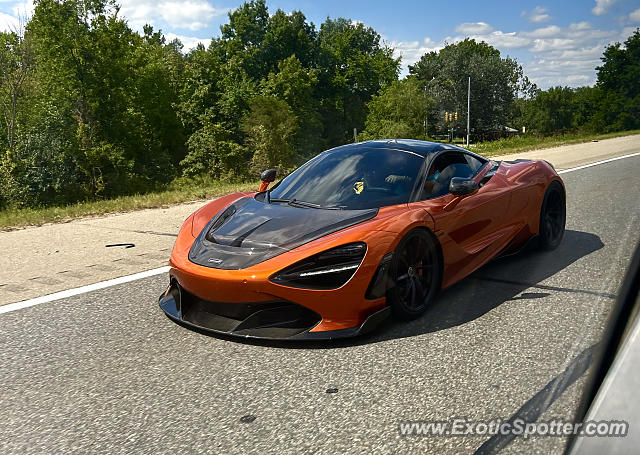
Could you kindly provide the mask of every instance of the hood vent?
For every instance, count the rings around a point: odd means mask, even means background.
[[[213,268],[233,270],[249,267],[327,235],[373,218],[377,215],[378,209],[356,210],[329,210],[310,208],[294,207],[279,203],[266,204],[253,198],[245,198],[238,201],[211,220],[198,236],[191,248],[188,258],[194,263]]]

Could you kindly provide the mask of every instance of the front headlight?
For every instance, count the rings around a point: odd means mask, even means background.
[[[326,290],[339,288],[343,285],[352,277],[364,258],[367,248],[365,243],[357,242],[344,245],[322,252],[298,262],[282,270],[271,276],[270,280],[275,283],[292,287]]]

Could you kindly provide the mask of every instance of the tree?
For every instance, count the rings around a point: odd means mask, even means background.
[[[206,124],[219,124],[229,133],[229,139],[263,152],[257,154],[255,162],[261,156],[262,161],[283,167],[289,167],[318,153],[323,147],[341,144],[350,137],[353,128],[363,129],[366,116],[366,103],[385,85],[397,79],[399,61],[392,57],[393,50],[381,44],[380,37],[374,30],[346,19],[327,20],[317,33],[313,24],[307,22],[303,13],[297,11],[287,14],[280,10],[270,16],[264,0],[255,0],[244,4],[229,14],[229,23],[222,26],[221,37],[212,41],[208,49],[197,49],[186,56],[184,82],[180,91],[179,114],[187,134],[195,134]],[[289,126],[289,121],[280,121],[268,107],[277,105],[276,99],[285,103],[287,117],[295,119],[293,127],[285,129],[289,135],[283,144],[275,144],[279,158],[268,157],[265,144],[274,142],[270,132],[260,129],[271,122]],[[260,115],[265,123],[248,127],[248,120]],[[270,115],[257,114],[265,109]]]
[[[65,132],[68,142],[76,146],[65,152],[70,155],[85,186],[85,195],[89,197],[104,196],[148,190],[168,181],[174,176],[173,163],[179,161],[184,154],[181,126],[176,116],[173,102],[176,96],[168,66],[170,60],[175,62],[175,50],[165,45],[164,38],[147,26],[143,37],[132,31],[124,21],[118,17],[119,7],[111,0],[40,0],[37,4],[28,31],[33,40],[37,55],[38,79],[42,89],[42,98],[75,121]]]
[[[574,102],[575,94],[574,90],[568,87],[553,87],[545,91],[538,91],[537,95],[530,101],[525,111],[525,119],[524,123],[532,130],[545,134],[560,132],[565,132],[575,126],[574,121]]]
[[[181,44],[173,42],[165,45],[165,39],[151,40],[135,38],[131,56],[130,77],[126,79],[126,99],[127,111],[136,111],[139,119],[138,125],[140,129],[134,130],[135,136],[128,136],[127,141],[141,144],[143,156],[151,155],[156,157],[149,159],[136,157],[136,161],[144,164],[145,168],[139,168],[140,173],[157,181],[164,181],[174,176],[173,169],[185,156],[185,141],[184,130],[175,108],[177,101],[183,69],[182,61],[183,57],[175,46]]]
[[[307,23],[303,12],[297,11],[287,14],[279,9],[269,18],[265,34],[261,46],[261,59],[264,71],[271,72],[277,71],[279,63],[295,54],[303,67],[310,68],[315,65],[316,57],[316,50],[315,41],[317,34],[313,23]]]
[[[514,59],[501,57],[500,51],[486,43],[467,38],[460,42],[448,45],[438,52],[427,53],[414,65],[409,65],[409,72],[423,82],[430,96],[434,98],[438,111],[439,130],[443,130],[451,124],[444,125],[444,112],[466,112],[467,102],[468,76],[471,76],[471,127],[478,132],[491,132],[499,130],[508,123],[513,105],[519,94],[530,96],[535,88],[524,75],[522,68]],[[466,115],[460,115],[457,127],[464,127],[466,123]]]
[[[250,102],[259,92],[259,84],[247,74],[242,65],[242,59],[238,57],[233,57],[222,66],[222,74],[218,83],[219,89],[218,96],[213,106],[208,107],[206,111],[208,117],[215,118],[234,134],[234,138],[236,142],[241,143],[243,139],[243,135],[241,125],[241,121],[250,108]]]
[[[403,80],[394,82],[381,90],[379,95],[374,95],[368,105],[369,113],[366,120],[366,127],[361,139],[402,138],[425,139],[425,127],[424,123],[432,103],[431,99],[426,96],[422,82],[415,77],[411,76]]]
[[[184,68],[179,83],[177,108],[179,117],[183,125],[187,137],[201,128],[206,111],[214,106],[220,95],[219,83],[223,73],[220,57],[214,52],[199,46],[184,57]],[[217,45],[212,42],[212,46]]]
[[[349,140],[353,129],[363,130],[366,115],[366,103],[385,85],[397,80],[399,69],[399,59],[393,59],[393,49],[382,44],[380,35],[370,27],[342,18],[333,20],[328,18],[321,26],[318,36],[319,58],[319,80],[317,96],[321,100],[321,106],[325,136],[329,146],[341,144]]]
[[[411,76],[398,82],[399,61],[374,29],[345,18],[326,19],[317,30],[301,11],[269,13],[265,0],[250,0],[231,12],[218,38],[185,54],[180,40],[168,42],[162,32],[147,24],[139,34],[121,16],[117,0],[36,0],[33,16],[21,33],[0,33],[0,207],[58,204],[162,189],[176,177],[236,180],[248,178],[250,172],[276,166],[285,172],[325,148],[351,142],[353,128],[357,128],[363,138],[432,136],[450,126],[466,129],[467,76],[472,75],[472,126],[479,134],[518,125],[546,135],[580,128],[601,131],[640,127],[640,30],[605,51],[596,87],[536,89],[524,75],[517,62],[486,43],[469,39],[426,54],[410,68]],[[444,122],[444,112],[458,112],[458,120]]]
[[[219,179],[229,179],[235,177],[240,173],[246,173],[246,167],[247,155],[246,150],[233,139],[233,134],[221,124],[205,121],[202,127],[191,135],[187,142],[188,153],[184,160],[180,163],[183,169],[183,175],[190,178],[204,176]]]
[[[33,51],[29,37],[24,35],[24,30],[22,26],[17,30],[9,33],[0,33],[0,111],[5,129],[5,138],[8,150],[12,151],[15,146],[16,136],[18,125],[18,118],[23,108],[27,90],[30,83],[33,69]]]
[[[519,121],[530,130],[543,134],[552,134],[581,129],[597,132],[604,132],[640,128],[640,75],[640,30],[636,30],[625,42],[624,46],[619,43],[607,47],[602,58],[603,65],[597,68],[598,74],[598,81],[595,87],[553,87],[545,91],[537,90],[533,98],[518,101]]]
[[[603,64],[597,68],[597,86],[601,91],[600,106],[594,122],[606,130],[619,130],[640,128],[640,28],[636,30],[624,43],[624,46],[619,43],[607,47],[601,60]]]
[[[75,165],[68,151],[74,146],[64,134],[60,134],[61,125],[65,125],[65,119],[60,117],[61,113],[56,111],[51,105],[50,108],[37,125],[23,126],[17,135],[14,148],[6,152],[0,161],[0,195],[14,206],[21,207],[60,204],[76,200],[82,189],[76,173]]]
[[[228,14],[229,23],[221,26],[221,39],[216,42],[214,49],[224,62],[235,58],[238,64],[251,79],[259,80],[268,74],[269,68],[264,68],[264,62],[261,56],[264,51],[260,48],[267,32],[267,25],[269,21],[269,15],[265,0],[253,0],[245,3]]]
[[[307,159],[321,151],[323,144],[321,136],[322,132],[322,125],[318,111],[319,103],[313,96],[318,82],[317,75],[317,70],[304,68],[297,56],[293,55],[278,64],[278,72],[271,72],[263,85],[265,94],[274,96],[286,102],[297,119],[296,133],[291,144],[299,160]]]
[[[285,173],[290,170],[293,162],[293,152],[292,143],[297,127],[297,119],[293,112],[286,102],[277,98],[268,96],[257,96],[251,101],[250,111],[243,120],[242,124],[243,130],[247,136],[245,144],[253,153],[251,164],[252,171],[256,173],[269,168],[276,168],[281,172]]]
[[[572,113],[573,111],[573,124],[574,128],[582,128],[593,131],[597,131],[602,130],[594,122],[594,114],[597,113],[599,101],[601,97],[601,89],[598,87],[585,86],[574,89]]]

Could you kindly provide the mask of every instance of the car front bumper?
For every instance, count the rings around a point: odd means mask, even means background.
[[[257,339],[284,340],[315,340],[345,338],[365,334],[374,329],[390,315],[390,308],[385,306],[366,317],[362,323],[352,327],[333,330],[313,331],[322,321],[321,316],[308,308],[286,300],[276,300],[259,302],[231,303],[207,301],[192,294],[182,287],[175,279],[159,299],[159,305],[166,315],[175,321],[186,326],[218,334]]]

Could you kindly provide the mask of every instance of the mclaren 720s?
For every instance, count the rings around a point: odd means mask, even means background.
[[[566,217],[565,192],[562,180],[549,162],[538,160],[494,161],[452,145],[400,139],[371,141],[341,146],[321,153],[269,188],[276,178],[274,169],[262,173],[260,192],[233,194],[211,201],[189,217],[181,228],[170,259],[169,285],[158,301],[167,316],[185,325],[217,333],[247,337],[277,339],[325,339],[354,336],[370,331],[389,315],[402,319],[416,319],[430,306],[439,293],[499,255],[514,252],[532,238],[541,249],[556,249],[563,237]]]

